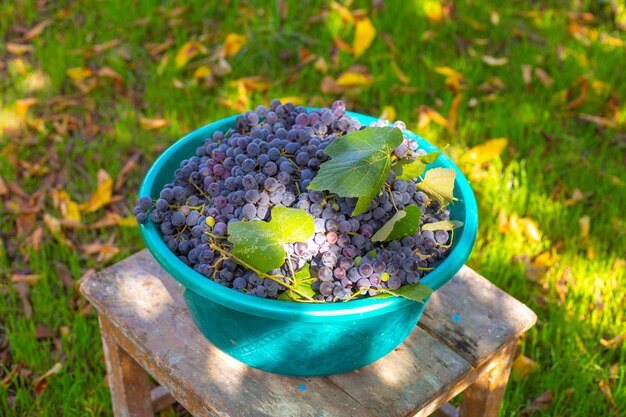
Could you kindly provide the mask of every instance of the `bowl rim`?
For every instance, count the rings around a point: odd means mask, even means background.
[[[324,321],[331,317],[345,320],[375,316],[406,307],[414,301],[398,297],[392,297],[379,299],[371,298],[333,303],[303,303],[266,299],[236,291],[219,284],[195,271],[184,263],[170,251],[162,240],[157,226],[151,222],[139,225],[140,233],[150,252],[160,265],[187,290],[191,290],[210,300],[239,311],[263,317],[286,320],[311,321],[317,322]],[[452,278],[464,264],[470,253],[475,241],[478,223],[478,211],[474,194],[466,178],[457,166],[442,152],[437,161],[437,165],[454,169],[457,173],[455,182],[460,192],[456,204],[465,204],[464,225],[461,232],[454,236],[458,239],[447,259],[419,281],[436,290]],[[200,137],[209,138],[215,130],[224,130],[228,126],[233,127],[238,114],[213,122],[191,132],[175,142],[159,155],[147,172],[139,189],[138,196],[151,196],[152,189],[162,167],[171,159],[178,159],[180,150],[186,146],[187,142],[196,140]],[[414,133],[407,130],[403,133],[410,139],[417,140],[420,147],[430,152],[440,151],[439,149]],[[381,119],[353,112],[345,112],[366,125]],[[315,109],[307,107],[307,111]]]

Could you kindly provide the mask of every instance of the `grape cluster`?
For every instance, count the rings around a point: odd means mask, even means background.
[[[285,265],[268,273],[277,276],[289,276],[291,270],[297,271],[309,264],[312,275],[318,278],[312,284],[317,300],[330,302],[350,299],[363,294],[375,295],[383,288],[396,289],[405,284],[413,284],[445,258],[450,238],[448,231],[427,231],[383,244],[371,242],[371,237],[397,211],[411,204],[420,207],[422,224],[449,219],[449,212],[416,188],[414,181],[396,180],[392,170],[383,189],[363,214],[351,217],[357,200],[306,189],[327,157],[324,150],[335,138],[366,127],[346,113],[345,104],[339,99],[330,108],[307,112],[304,107],[272,100],[269,107],[261,106],[238,117],[234,128],[226,132],[217,131],[198,148],[195,155],[181,163],[174,173],[174,180],[163,187],[157,200],[142,196],[133,211],[139,223],[152,222],[159,226],[164,243],[183,262],[201,274],[233,289],[262,297],[275,298],[284,290],[285,286],[238,265],[210,244],[217,241],[227,243],[229,223],[245,220],[270,220],[272,207],[281,206],[304,209],[314,218],[315,234],[307,241],[284,245],[287,255]],[[393,152],[399,158],[426,153],[406,138]],[[395,122],[395,126],[405,131],[404,122]]]

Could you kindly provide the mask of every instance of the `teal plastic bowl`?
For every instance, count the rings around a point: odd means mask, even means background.
[[[364,299],[346,302],[313,304],[270,300],[238,292],[218,284],[196,272],[181,261],[166,247],[156,226],[149,222],[138,227],[149,250],[160,265],[184,286],[184,297],[193,320],[204,335],[222,351],[250,366],[274,373],[301,376],[323,376],[351,371],[367,365],[381,358],[401,344],[414,328],[426,305],[402,298]],[[421,281],[436,290],[446,283],[462,266],[468,257],[475,240],[478,221],[475,197],[466,179],[450,159],[443,155],[431,166],[447,167],[457,170],[454,194],[458,200],[450,208],[452,218],[464,222],[464,226],[456,230],[454,243],[448,257]],[[181,161],[194,155],[197,147],[216,130],[224,131],[234,127],[236,115],[207,125],[187,135],[165,150],[148,171],[140,188],[139,195],[157,198],[163,185],[170,182]],[[438,149],[413,133],[405,132],[410,139],[417,140],[420,147],[432,152]],[[348,113],[364,125],[379,119],[355,113]]]

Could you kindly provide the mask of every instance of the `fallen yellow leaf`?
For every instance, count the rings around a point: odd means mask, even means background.
[[[585,215],[579,218],[579,227],[581,235],[583,239],[587,239],[589,235],[590,229],[590,217],[587,215]]]
[[[168,120],[164,119],[151,119],[143,117],[139,117],[139,122],[143,130],[153,130],[161,128],[169,125],[170,123]]]
[[[541,239],[538,227],[535,221],[526,217],[519,219],[520,226],[521,224],[523,234],[525,235],[527,239],[537,242],[539,242]]]
[[[93,72],[90,68],[86,67],[76,67],[66,70],[66,74],[73,80],[76,81],[80,81],[92,76]]]
[[[176,68],[181,68],[185,66],[188,62],[201,52],[203,48],[201,43],[197,41],[188,41],[180,47],[176,54],[175,59],[175,64]]]
[[[294,104],[295,105],[301,105],[304,103],[304,99],[302,97],[296,96],[284,96],[286,97],[282,97],[279,99],[281,103],[285,104],[290,102]]]
[[[100,169],[98,173],[98,186],[88,202],[79,206],[80,210],[87,212],[93,212],[108,204],[111,200],[112,194],[113,181],[109,175],[104,169]]]
[[[383,120],[394,121],[396,120],[396,112],[394,107],[389,105],[387,105],[383,107],[383,109],[382,113],[379,118],[379,119]]]
[[[491,139],[482,144],[476,146],[467,151],[460,160],[465,163],[469,163],[480,164],[491,161],[500,155],[508,143],[508,139],[504,138],[498,138],[494,139]]]
[[[376,30],[369,18],[366,17],[356,22],[355,34],[353,44],[353,49],[354,55],[357,59],[359,57],[368,49],[375,38],[376,34]]]
[[[525,378],[529,374],[536,371],[540,368],[539,364],[535,361],[522,354],[520,354],[514,361],[512,367],[513,372],[517,379],[521,379]]]
[[[410,80],[410,79],[401,69],[395,61],[391,61],[391,68],[393,69],[401,83],[406,84],[404,85],[409,84]]]
[[[423,5],[423,10],[429,20],[434,23],[439,23],[443,21],[445,16],[443,8],[440,2],[435,0],[425,1]]]
[[[224,50],[227,57],[233,56],[237,54],[241,50],[245,44],[247,40],[245,36],[233,33],[229,33],[226,37],[224,44]]]
[[[423,129],[427,128],[431,121],[445,128],[448,128],[448,120],[435,110],[427,106],[423,105],[419,109],[419,113],[418,128]]]
[[[367,86],[371,84],[373,80],[371,76],[355,72],[344,72],[336,81],[338,85],[344,87],[363,86]]]
[[[462,89],[462,85],[464,81],[463,75],[459,72],[449,67],[435,67],[434,70],[437,73],[445,76],[445,84],[450,88],[456,93],[457,93]]]
[[[352,24],[356,23],[355,22],[354,16],[352,14],[346,7],[335,1],[334,0],[331,4],[331,8],[337,12],[343,20]]]
[[[80,210],[78,204],[72,200],[68,193],[60,189],[56,189],[51,192],[54,205],[63,219],[73,221],[80,223],[81,219]]]
[[[22,118],[25,117],[30,107],[40,102],[39,101],[39,100],[35,98],[25,98],[17,100],[15,106],[17,115]]]

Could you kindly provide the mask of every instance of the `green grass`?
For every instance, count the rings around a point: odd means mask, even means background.
[[[29,96],[40,100],[27,114],[45,119],[48,135],[25,127],[14,134],[0,132],[0,174],[5,181],[16,181],[29,194],[50,188],[42,176],[28,176],[16,161],[39,162],[57,176],[55,181],[77,201],[84,202],[96,188],[96,172],[104,167],[115,179],[127,158],[140,151],[140,166],[132,171],[114,210],[129,216],[141,177],[163,147],[195,128],[235,112],[218,103],[218,99],[237,99],[237,90],[228,81],[261,74],[273,82],[270,91],[250,93],[250,105],[266,103],[273,97],[297,96],[310,105],[328,104],[342,96],[353,110],[378,116],[386,104],[394,107],[400,120],[416,131],[419,105],[427,105],[447,116],[454,94],[433,68],[446,65],[462,73],[465,80],[455,133],[432,125],[417,132],[439,146],[450,144],[449,154],[458,161],[464,150],[493,138],[506,137],[510,143],[501,156],[483,167],[483,178],[470,175],[474,168],[466,166],[480,205],[480,235],[468,264],[538,312],[538,323],[521,342],[521,352],[539,363],[541,369],[521,379],[511,379],[500,415],[515,416],[535,398],[550,389],[554,394],[552,406],[536,415],[604,416],[626,414],[626,342],[609,349],[599,342],[625,332],[625,252],[626,162],[626,71],[626,47],[608,45],[605,35],[625,41],[625,34],[614,26],[607,1],[551,1],[534,4],[532,12],[527,2],[457,2],[450,18],[439,24],[427,20],[422,1],[387,2],[383,10],[372,10],[372,2],[354,1],[350,9],[366,8],[379,33],[369,50],[358,60],[344,51],[332,52],[334,35],[351,44],[353,32],[324,1],[262,2],[258,1],[200,2],[173,17],[174,2],[147,1],[131,2],[111,1],[96,2],[64,1],[38,10],[34,0],[0,3],[0,128],[15,122],[15,101]],[[83,315],[85,305],[75,289],[62,286],[52,260],[68,264],[76,280],[89,268],[104,268],[94,257],[61,246],[46,229],[39,251],[32,248],[16,232],[15,194],[3,196],[0,212],[0,324],[5,327],[12,357],[0,373],[0,379],[17,364],[32,372],[0,385],[0,415],[111,415],[109,394],[102,377],[105,373],[95,314]],[[249,40],[240,53],[227,59],[233,72],[216,78],[214,86],[192,83],[195,68],[208,62],[208,55],[198,56],[181,70],[172,65],[177,48],[190,39],[199,39],[212,52],[230,32],[245,34]],[[342,94],[324,94],[319,87],[324,75],[311,64],[297,69],[300,47],[326,59],[331,78],[355,64],[366,66],[375,78],[371,86]],[[121,252],[107,263],[112,263],[144,247],[136,228],[120,227],[91,231],[65,231],[77,244],[106,240],[113,234]],[[118,91],[108,79],[84,97],[66,74],[66,69],[84,65],[95,69],[108,66],[123,76],[124,90]],[[521,232],[499,233],[499,213],[534,219],[542,235],[539,242],[529,242]],[[27,319],[9,276],[20,269],[43,276],[29,291],[34,317]],[[8,52],[6,43],[18,41],[23,31],[48,18],[52,23],[33,41],[34,51],[20,58]],[[568,30],[568,13],[592,12],[596,21],[584,24],[596,31],[597,38],[577,39]],[[589,81],[589,93],[581,106],[568,111],[558,92],[567,93],[583,75]],[[520,257],[531,259],[544,252],[552,253],[554,261],[532,282]],[[548,88],[534,78],[531,91],[523,83],[521,65],[541,66],[555,81]],[[62,360],[63,367],[39,398],[32,395],[32,380]],[[56,341],[35,339],[35,324],[70,331]],[[169,119],[172,125],[154,132],[140,129],[140,116]],[[51,120],[69,114],[80,123],[67,133],[57,134]],[[579,113],[616,118],[616,127],[599,127],[575,116]],[[174,44],[153,60],[144,43],[161,43],[170,36]],[[82,105],[63,108],[45,102],[60,95],[83,100]],[[48,195],[33,225],[43,226],[43,211],[59,217]],[[100,53],[85,54],[91,46],[118,38],[119,45]],[[497,76],[505,87],[489,95],[480,85]],[[592,219],[589,238],[581,237],[578,221],[583,214]],[[480,59],[485,54],[509,59],[505,66],[489,66]],[[405,90],[390,63],[393,59],[411,81]],[[571,206],[565,203],[576,187],[589,196]],[[598,386],[605,380],[612,391],[613,407]],[[391,37],[400,54],[391,53],[381,33]],[[83,216],[88,225],[102,216],[103,210]],[[492,11],[498,11],[499,24],[490,23]],[[575,86],[564,102],[580,95]],[[44,75],[38,84],[33,82],[37,69]],[[571,279],[561,282],[565,270],[571,271]],[[560,287],[567,289],[563,302],[558,294]],[[618,371],[611,380],[610,368],[615,363]],[[60,155],[55,165],[51,149]],[[88,125],[100,127],[95,136]],[[424,40],[423,33],[437,35]]]

